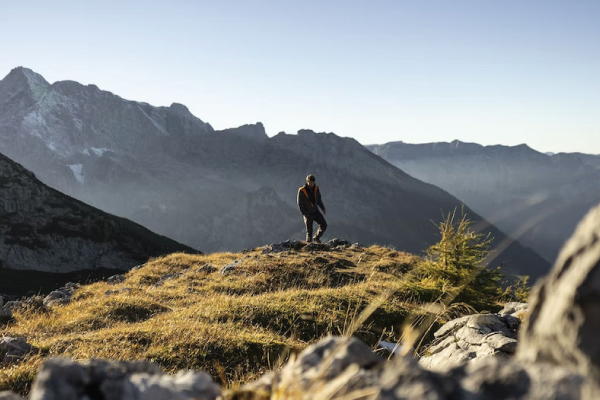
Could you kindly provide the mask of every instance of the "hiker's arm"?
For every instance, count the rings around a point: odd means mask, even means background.
[[[322,209],[324,215],[325,213],[326,215],[326,209],[322,201],[321,196],[320,187],[317,191],[317,202],[318,206]]]
[[[299,190],[298,193],[297,200],[297,204],[299,209],[302,214],[302,215],[306,215],[306,213],[303,196],[301,190]]]

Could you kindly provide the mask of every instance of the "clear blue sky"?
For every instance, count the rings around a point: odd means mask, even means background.
[[[235,1],[131,0],[123,1],[65,0],[43,1],[0,1],[0,77],[18,65],[28,67],[43,75],[48,81],[73,80],[86,84],[93,83],[125,98],[163,106],[176,102],[186,104],[195,115],[219,129],[262,121],[269,135],[306,128],[355,138],[365,144],[402,140],[411,143],[459,140],[487,144],[526,144],[541,151],[577,151],[600,154],[600,0],[311,0]]]

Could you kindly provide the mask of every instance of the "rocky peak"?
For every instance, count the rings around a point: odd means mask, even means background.
[[[46,87],[50,85],[41,75],[35,72],[30,69],[22,67],[18,67],[13,69],[3,80],[3,82],[17,82],[22,84],[24,83],[32,87],[39,86]]]
[[[177,103],[173,103],[167,110],[167,131],[171,134],[176,136],[195,135],[215,131],[209,124],[204,122],[193,115],[185,105]]]
[[[247,124],[236,128],[232,128],[220,131],[222,133],[229,134],[233,134],[241,136],[248,138],[259,139],[267,139],[268,137],[265,130],[264,126],[260,121],[255,124]]]
[[[298,136],[305,137],[309,137],[317,135],[318,134],[314,131],[309,129],[301,129],[297,131]]]
[[[27,68],[19,67],[12,70],[4,79],[0,81],[0,106],[7,112],[13,113],[12,107],[16,107],[20,109],[32,107],[36,102],[40,100],[50,85],[42,76]]]
[[[191,115],[191,113],[187,107],[187,106],[184,105],[179,103],[172,103],[170,107],[169,108],[171,112],[186,115]]]

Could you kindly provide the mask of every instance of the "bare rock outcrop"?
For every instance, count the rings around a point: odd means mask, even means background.
[[[573,399],[594,400],[600,393],[597,384],[590,377],[582,375],[571,369],[544,363],[524,364],[497,358],[488,358],[477,364],[465,364],[449,370],[443,374],[421,368],[415,359],[408,357],[396,357],[388,361],[373,354],[369,348],[355,339],[336,338],[330,337],[306,349],[297,359],[290,362],[280,371],[268,374],[234,392],[228,393],[228,399],[270,399],[274,397],[282,399],[336,399],[417,400],[534,400]]]
[[[208,374],[201,372],[187,371],[171,376],[164,373],[158,365],[146,361],[130,362],[112,362],[97,360],[91,360],[84,363],[58,358],[46,362],[41,369],[33,385],[29,400],[49,400],[53,399],[70,400],[96,399],[129,400],[214,400],[221,394],[221,390]]]
[[[46,307],[50,307],[58,305],[63,305],[67,304],[71,301],[71,297],[75,291],[79,286],[79,284],[70,282],[63,287],[48,294],[43,300],[43,305]]]
[[[478,363],[490,357],[502,357],[507,358],[515,353],[517,345],[517,330],[520,323],[519,319],[510,315],[488,314],[479,314],[467,316],[448,322],[434,334],[436,338],[428,350],[427,355],[420,359],[419,364],[426,369],[437,371],[444,371],[465,363]]]
[[[297,240],[287,240],[283,242],[271,244],[262,247],[262,254],[270,254],[287,252],[296,250],[297,251],[301,250],[308,251],[340,251],[350,247],[355,248],[362,247],[357,243],[351,244],[350,242],[336,238],[334,238],[323,244],[311,243],[307,244],[306,242]]]
[[[534,290],[531,303],[529,318],[522,331],[520,348],[518,352],[519,359],[531,362],[546,362],[572,368],[584,375],[593,377],[600,383],[600,343],[598,339],[600,330],[600,205],[592,210],[580,224],[574,234],[564,247],[553,270]]]
[[[284,398],[300,398],[304,399],[317,398],[327,392],[338,396],[349,395],[355,391],[365,389],[377,384],[382,373],[386,360],[372,352],[370,348],[356,338],[349,339],[329,337],[308,348],[295,359],[284,366],[280,371],[266,374],[259,380],[244,387],[234,395],[240,398],[271,398],[272,393],[277,393]]]
[[[13,315],[11,310],[9,307],[1,306],[0,307],[0,323],[4,323],[10,321],[13,317]]]
[[[38,349],[27,342],[26,338],[20,337],[11,337],[5,336],[0,339],[0,362],[12,364],[20,360],[27,355],[33,353],[37,353]]]

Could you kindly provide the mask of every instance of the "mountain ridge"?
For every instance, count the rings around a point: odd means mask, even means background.
[[[463,146],[445,142],[441,143],[409,144],[401,142],[392,142],[382,145],[371,145],[367,148],[418,178],[444,188],[471,206],[476,211],[499,226],[507,234],[520,231],[524,225],[530,225],[522,237],[523,243],[540,253],[550,262],[555,259],[559,249],[572,232],[578,222],[589,209],[600,201],[600,156],[577,153],[561,153],[550,155],[538,152],[525,145],[513,146],[485,146],[474,144]]]
[[[130,221],[105,213],[77,200],[69,197],[39,182],[34,174],[0,153],[0,267],[16,270],[26,270],[50,272],[71,272],[80,270],[109,269],[126,270],[146,261],[148,258],[176,251],[185,251],[191,253],[198,253],[198,251],[156,234]]]
[[[369,151],[353,139],[301,129],[297,135],[279,134],[268,138],[261,123],[217,131],[182,107],[176,106],[167,109],[121,99],[117,96],[94,95],[97,91],[75,83],[50,88],[44,99],[29,108],[15,110],[16,119],[0,116],[0,145],[7,154],[33,171],[45,182],[61,191],[113,214],[129,218],[157,232],[180,242],[209,251],[239,250],[289,238],[303,238],[303,224],[296,206],[296,193],[308,173],[314,173],[322,190],[324,203],[336,205],[328,208],[329,235],[365,243],[391,244],[403,250],[418,253],[437,241],[437,232],[431,221],[441,220],[441,214],[461,207],[461,203],[443,190],[415,179]],[[516,269],[524,268],[531,276],[540,276],[550,266],[529,250],[515,244],[503,254]],[[5,94],[3,80],[0,84],[0,108]],[[504,235],[492,227],[493,234],[502,242]],[[467,209],[476,220],[480,218]],[[34,100],[20,100],[24,104]]]

